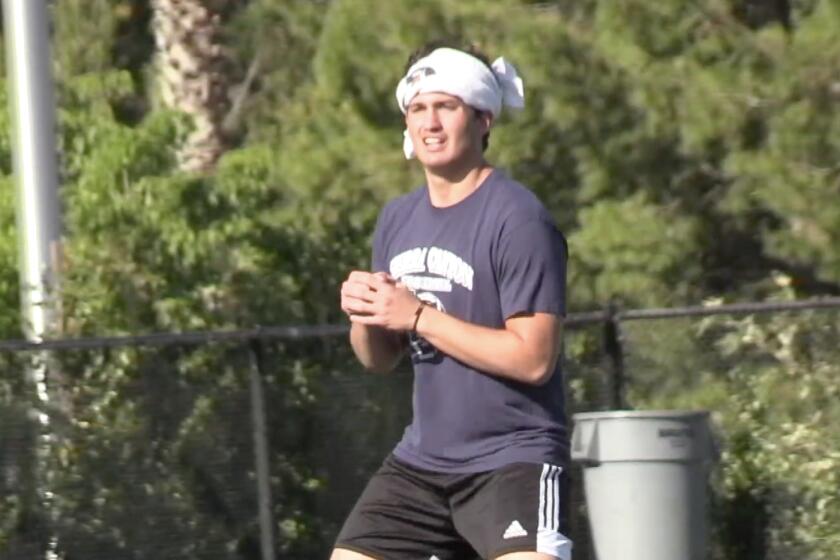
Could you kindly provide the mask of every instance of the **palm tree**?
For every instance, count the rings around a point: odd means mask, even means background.
[[[161,99],[166,106],[192,115],[195,128],[178,154],[180,168],[189,171],[207,171],[212,169],[217,161],[230,145],[223,124],[231,105],[229,97],[231,68],[230,60],[221,43],[221,24],[223,11],[237,0],[153,0],[153,29],[157,50],[157,75]]]

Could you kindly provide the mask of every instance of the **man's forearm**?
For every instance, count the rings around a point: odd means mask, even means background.
[[[551,377],[557,360],[561,323],[559,318],[546,314],[538,314],[521,320],[541,323],[538,328],[513,329],[509,328],[494,329],[473,324],[456,318],[432,308],[426,309],[418,322],[417,333],[442,352],[474,368],[496,376],[536,385],[544,383]]]
[[[403,348],[399,334],[380,327],[364,325],[354,323],[351,328],[350,341],[355,354],[361,363],[366,369],[379,373],[386,373],[392,370],[397,364],[402,354]]]

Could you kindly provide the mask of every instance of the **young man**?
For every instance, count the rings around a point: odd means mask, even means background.
[[[389,203],[380,214],[374,237],[372,271],[352,271],[341,287],[341,305],[352,321],[350,340],[359,361],[371,371],[388,372],[408,347],[414,367],[413,421],[397,446],[371,480],[347,520],[337,540],[331,560],[445,560],[466,559],[543,560],[571,558],[571,542],[563,533],[568,446],[563,407],[563,383],[557,360],[565,302],[566,243],[547,212],[532,193],[486,162],[483,155],[489,131],[503,104],[523,107],[522,83],[512,66],[499,58],[492,66],[464,50],[433,48],[414,55],[396,93],[406,123],[405,156],[417,158],[425,170],[426,185]]]

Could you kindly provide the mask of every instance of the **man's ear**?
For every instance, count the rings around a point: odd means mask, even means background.
[[[484,134],[489,133],[490,129],[492,126],[494,118],[492,112],[486,111],[476,110],[476,117],[482,124],[482,133]]]

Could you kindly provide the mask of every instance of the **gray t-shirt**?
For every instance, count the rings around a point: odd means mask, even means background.
[[[520,313],[541,312],[565,315],[566,242],[548,213],[533,193],[496,169],[476,190],[460,203],[443,209],[432,206],[425,186],[390,202],[381,212],[373,239],[373,271],[386,271],[413,290],[419,298],[464,321],[493,328],[503,328],[505,319]],[[514,462],[566,464],[568,454],[568,438],[565,424],[563,382],[559,367],[546,385],[534,386],[486,374],[434,349],[427,341],[412,336],[410,348],[414,370],[413,419],[393,453],[400,459],[421,468],[441,472],[464,473],[492,470]]]

